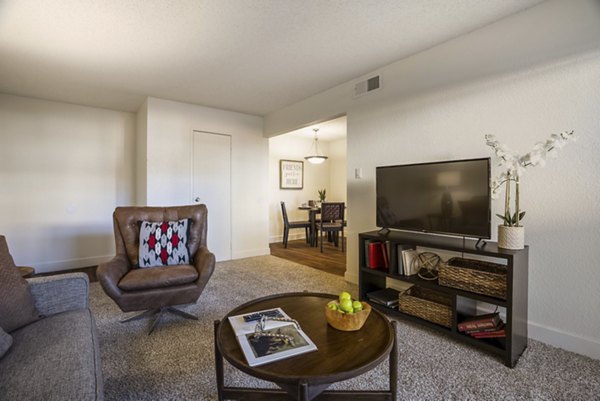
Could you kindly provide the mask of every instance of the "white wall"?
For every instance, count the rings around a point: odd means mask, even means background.
[[[598,122],[599,86],[589,84],[598,80],[600,73],[600,53],[592,57],[582,57],[508,76],[498,77],[422,96],[387,103],[385,115],[381,113],[379,107],[360,109],[348,114],[349,167],[363,167],[364,180],[349,180],[349,217],[352,227],[348,246],[349,254],[357,254],[356,233],[375,226],[375,213],[364,213],[375,209],[374,182],[375,166],[381,165],[488,156],[492,154],[485,144],[483,134],[491,133],[510,146],[523,152],[529,151],[535,142],[545,140],[549,134],[574,129],[580,142],[567,146],[557,160],[550,160],[545,168],[537,168],[526,172],[521,185],[521,204],[527,215],[523,222],[526,228],[526,242],[530,245],[529,310],[532,338],[550,339],[555,331],[568,332],[563,341],[581,341],[575,349],[581,352],[593,352],[600,358],[600,320],[591,317],[600,314],[600,255],[595,245],[600,241],[600,209],[596,206],[600,194],[600,185],[595,177],[600,169],[599,159],[600,141]],[[349,258],[347,278],[356,281],[357,258]],[[493,214],[502,212],[502,199],[493,203]],[[360,134],[370,127],[371,134],[368,138]],[[570,346],[560,342],[556,345]]]
[[[411,97],[426,91],[435,91],[445,86],[468,82],[475,79],[543,64],[573,54],[577,54],[598,48],[600,35],[600,2],[596,0],[548,0],[538,5],[428,50],[364,75],[351,82],[337,86],[265,116],[265,135],[270,137],[338,115],[343,115],[346,111],[379,101],[393,100],[398,97]],[[382,78],[382,90],[354,99],[353,92],[355,83],[384,71]]]
[[[148,106],[147,98],[140,107],[136,116],[136,150],[135,154],[136,164],[136,201],[137,205],[145,205],[147,197],[147,171],[148,167],[147,148],[147,138]]]
[[[147,98],[147,142],[146,199],[142,199],[144,204],[161,206],[193,204],[191,190],[191,135],[194,130],[232,135],[232,255],[233,259],[251,256],[269,254],[268,241],[268,205],[269,193],[268,140],[262,136],[263,120],[259,117],[199,106],[154,98]],[[218,226],[212,226],[208,229],[218,229]]]
[[[600,253],[596,245],[600,239],[600,209],[597,205],[600,194],[600,181],[595,177],[600,169],[600,140],[598,118],[600,99],[600,3],[590,1],[554,2],[545,3],[495,24],[381,69],[383,76],[383,90],[355,101],[351,101],[352,81],[266,117],[268,135],[334,114],[346,112],[348,128],[348,217],[349,223],[347,272],[346,279],[357,281],[357,233],[375,228],[375,166],[380,165],[487,156],[492,155],[483,138],[487,132],[516,149],[526,153],[536,141],[544,140],[549,134],[574,129],[580,142],[567,146],[557,160],[550,160],[547,167],[529,170],[522,183],[522,205],[527,214],[525,219],[526,241],[530,246],[529,283],[529,337],[600,359],[600,283]],[[363,168],[364,178],[356,181],[352,175],[355,167]],[[568,48],[553,50],[557,40],[571,42]],[[493,204],[494,212],[498,212],[502,206],[500,199]],[[577,27],[564,22],[577,19]],[[473,61],[480,64],[480,69],[473,69]],[[490,60],[501,60],[494,68]],[[575,49],[577,54],[564,56]]]
[[[329,148],[327,155],[330,158],[327,160],[330,170],[330,181],[327,192],[327,198],[331,201],[347,201],[346,183],[347,181],[347,142],[346,138],[328,142]]]
[[[319,149],[329,158],[322,164],[317,165],[306,162],[304,158],[311,147],[313,139],[306,139],[285,135],[269,138],[269,167],[270,187],[269,216],[269,242],[282,242],[283,222],[280,202],[284,200],[290,221],[297,220],[307,220],[308,216],[307,211],[298,210],[298,206],[311,200],[318,200],[318,190],[325,188],[327,192],[327,201],[346,201],[346,140],[344,139],[329,142],[319,140]],[[304,161],[304,185],[302,190],[280,189],[279,164],[280,159]],[[295,239],[304,238],[304,230],[296,229],[290,231],[289,239]]]
[[[17,264],[33,266],[38,273],[95,265],[114,256],[114,239],[112,225],[112,213],[116,205],[129,204],[135,200],[134,167],[135,115],[128,113],[0,94],[0,232],[6,236],[12,254]]]

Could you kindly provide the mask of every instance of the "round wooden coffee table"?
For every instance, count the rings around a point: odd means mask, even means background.
[[[322,394],[327,394],[327,400],[396,400],[397,378],[397,348],[395,338],[395,327],[378,311],[374,309],[360,331],[348,332],[336,330],[327,323],[324,311],[325,305],[337,296],[333,295],[303,292],[275,295],[251,301],[229,312],[222,321],[215,321],[215,356],[218,396],[219,400],[231,399],[280,400],[287,395],[290,400],[309,401]],[[298,321],[302,329],[316,345],[319,350],[254,367],[248,365],[227,317],[278,307],[282,308],[291,318]],[[325,391],[330,384],[355,377],[372,369],[384,361],[389,355],[389,389],[378,391]],[[282,390],[236,387],[224,387],[223,357],[236,368],[254,377],[276,383]]]

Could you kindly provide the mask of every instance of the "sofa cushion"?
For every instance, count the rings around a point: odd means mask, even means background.
[[[135,269],[131,270],[119,281],[118,286],[121,290],[128,291],[143,290],[176,286],[191,283],[198,279],[198,272],[192,265],[179,265],[178,266],[160,267],[155,267],[144,269]]]
[[[8,333],[38,319],[39,315],[35,307],[35,302],[33,296],[31,295],[27,281],[21,277],[19,270],[15,267],[13,259],[9,252],[5,238],[0,235],[0,326]]]
[[[11,346],[13,342],[12,336],[7,333],[0,327],[0,359],[1,359]]]
[[[139,243],[139,267],[145,268],[146,267],[178,265],[186,265],[190,263],[190,256],[188,248],[189,226],[189,219],[183,219],[176,221],[170,221],[156,222],[142,221],[140,226]]]
[[[82,400],[101,400],[103,396],[103,385],[96,331],[94,319],[89,309],[80,309],[61,313],[39,320],[12,333],[14,342],[11,349],[0,362],[0,398],[8,400]]]

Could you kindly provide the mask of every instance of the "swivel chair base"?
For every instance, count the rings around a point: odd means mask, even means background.
[[[119,322],[124,323],[136,320],[149,316],[153,317],[149,327],[148,336],[152,333],[163,315],[163,314],[167,313],[171,313],[187,319],[198,320],[198,317],[170,306],[162,307],[162,308],[146,310],[138,314],[124,319]]]

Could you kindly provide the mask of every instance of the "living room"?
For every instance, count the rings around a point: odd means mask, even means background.
[[[43,36],[30,21],[32,32],[8,29],[26,19],[12,3],[0,6],[0,55],[3,61],[0,70],[0,174],[3,183],[0,234],[5,235],[16,264],[33,266],[39,274],[99,265],[115,255],[112,214],[116,206],[141,205],[171,206],[192,204],[190,138],[192,130],[231,135],[231,255],[217,259],[216,272],[247,265],[246,274],[261,267],[255,260],[269,254],[270,220],[274,205],[268,138],[345,115],[347,127],[347,268],[344,281],[317,290],[333,292],[358,283],[359,233],[375,229],[375,169],[379,166],[486,157],[492,157],[492,177],[500,172],[484,135],[491,134],[522,154],[551,135],[573,130],[578,141],[563,148],[557,159],[549,159],[546,167],[528,169],[522,180],[521,203],[527,214],[523,222],[529,253],[528,337],[535,341],[513,371],[532,367],[541,344],[586,357],[586,372],[598,372],[600,321],[596,318],[600,308],[600,254],[597,250],[599,213],[595,203],[600,193],[598,181],[598,118],[600,62],[600,2],[593,0],[571,1],[532,1],[494,19],[487,20],[401,56],[291,101],[283,95],[282,106],[257,112],[245,103],[227,103],[218,91],[210,92],[212,103],[195,102],[184,78],[179,83],[180,95],[156,81],[151,87],[134,81],[135,90],[123,91],[128,83],[117,71],[128,63],[111,54],[113,41],[96,48],[103,62],[86,60],[88,44],[81,44],[81,61],[65,56],[78,49],[59,45],[72,34],[67,27],[45,45],[28,47]],[[108,367],[105,399],[154,399],[143,387],[149,383],[132,379],[134,391],[118,393],[127,381],[119,382],[119,352],[129,357],[140,348],[132,341],[130,329],[144,331],[144,325],[109,330],[108,314],[118,321],[119,309],[92,282],[92,306],[96,308],[103,361]],[[236,289],[239,297],[221,293],[211,286],[228,286],[227,277],[215,277],[192,311],[218,320],[250,294],[247,288]],[[163,59],[126,49],[136,56],[129,79],[145,75],[144,64],[161,63],[162,73],[168,75],[174,57],[168,42],[156,42]],[[192,322],[173,320],[144,340],[144,347],[159,347],[162,336],[194,335]],[[359,97],[352,97],[356,84],[379,74],[382,88]],[[303,290],[274,270],[268,272],[282,283],[251,294],[255,297],[271,294],[274,289]],[[497,360],[470,350],[469,358],[482,358],[490,371],[514,379]],[[440,379],[424,399],[451,399],[450,384]],[[492,242],[497,240],[495,213],[503,213],[503,198],[492,202]],[[208,387],[206,399],[216,399],[214,377],[192,379]],[[212,327],[202,328],[200,340],[212,353]],[[97,16],[80,15],[81,20],[107,22],[112,16],[104,9]],[[310,287],[329,278],[316,274],[299,282]],[[260,287],[262,281],[245,274],[243,280]],[[429,337],[410,325],[408,335]],[[295,63],[324,63],[306,56]],[[209,235],[222,229],[216,224],[211,225],[209,209]],[[155,399],[169,399],[156,385]],[[521,399],[545,399],[530,392]],[[89,72],[98,72],[95,82],[86,79]],[[220,83],[224,92],[233,92],[227,83]],[[126,366],[144,363],[145,355]],[[588,383],[591,390],[598,390],[598,381]],[[61,6],[51,16],[61,19]],[[207,41],[202,44],[210,49],[216,45]],[[450,12],[446,19],[461,19]],[[32,7],[32,15],[44,20]],[[269,92],[254,95],[269,98]],[[401,382],[409,388],[409,378]]]

